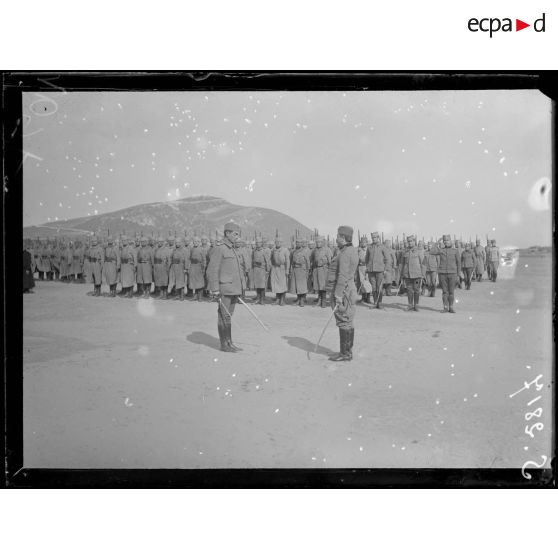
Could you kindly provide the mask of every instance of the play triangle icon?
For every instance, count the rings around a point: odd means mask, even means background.
[[[516,31],[519,31],[526,28],[530,26],[531,25],[522,21],[523,20],[516,19]]]

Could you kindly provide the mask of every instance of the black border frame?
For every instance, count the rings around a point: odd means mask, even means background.
[[[21,244],[23,227],[22,130],[22,109],[21,94],[26,91],[87,91],[100,90],[143,91],[198,90],[323,90],[417,90],[538,89],[553,100],[552,123],[553,184],[556,184],[556,101],[558,94],[558,72],[391,72],[244,72],[240,71],[176,72],[80,72],[2,72],[2,140],[4,173],[2,291],[4,302],[4,342],[5,468],[5,486],[13,488],[60,488],[65,487],[110,488],[306,488],[437,487],[470,488],[475,487],[552,488],[556,482],[556,383],[553,377],[552,454],[550,469],[530,469],[531,480],[524,479],[519,469],[183,469],[23,469],[23,351],[22,326],[23,312],[19,274],[6,274],[6,261],[14,269],[22,266]],[[556,240],[554,203],[553,205],[553,370],[555,365],[555,252]]]

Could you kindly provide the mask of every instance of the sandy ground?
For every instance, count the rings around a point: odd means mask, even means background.
[[[218,351],[215,303],[116,299],[85,296],[92,286],[38,282],[34,294],[24,294],[24,463],[26,467],[111,468],[426,467],[520,467],[528,460],[541,461],[541,454],[551,457],[552,400],[551,257],[521,257],[513,278],[473,284],[472,291],[457,290],[456,315],[441,314],[441,292],[434,299],[422,297],[420,313],[403,312],[406,297],[387,298],[384,310],[357,308],[354,362],[336,364],[327,360],[327,351],[338,350],[338,332],[332,321],[316,353],[313,348],[331,310],[306,307],[251,306],[271,328],[271,334],[263,330],[244,308],[238,307],[234,315],[233,340],[245,350],[235,355]],[[541,373],[544,387],[538,393],[533,386],[509,397]],[[545,426],[530,438],[524,428],[538,421]],[[542,408],[542,417],[526,420],[525,413]],[[527,403],[541,394],[542,398],[528,407]]]

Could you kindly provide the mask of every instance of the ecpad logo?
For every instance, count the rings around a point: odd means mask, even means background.
[[[474,18],[468,20],[468,29],[472,32],[488,32],[490,39],[495,32],[513,32],[512,18],[484,18],[480,19]],[[533,24],[533,28],[535,32],[545,32],[545,13],[543,13],[541,17],[535,20]],[[515,32],[520,31],[528,27],[532,25],[519,19],[515,19]]]

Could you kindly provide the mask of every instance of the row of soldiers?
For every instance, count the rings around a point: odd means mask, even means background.
[[[153,286],[153,296],[165,298],[171,293],[182,301],[187,293],[199,301],[208,294],[207,268],[212,250],[222,242],[219,238],[211,239],[207,237],[149,239],[145,237],[133,239],[122,236],[117,242],[111,237],[106,238],[103,246],[95,236],[88,241],[63,241],[58,244],[36,241],[27,249],[31,254],[31,273],[36,272],[40,279],[59,279],[63,281],[90,282],[94,284],[94,296],[100,296],[102,282],[109,284],[110,296],[116,296],[117,282],[122,284],[121,296],[132,297],[135,285],[137,296],[149,297]],[[256,304],[264,304],[266,290],[275,293],[275,304],[284,305],[287,291],[296,295],[296,304],[304,307],[308,293],[317,293],[316,305],[326,307],[329,276],[334,265],[338,249],[319,236],[312,240],[296,239],[293,248],[286,248],[280,234],[272,241],[259,237],[252,244],[239,238],[235,242],[235,250],[239,258],[248,289],[256,291]],[[399,244],[394,248],[390,240],[381,241],[379,233],[372,233],[371,243],[367,237],[361,237],[357,251],[359,259],[355,279],[358,291],[365,303],[381,308],[383,296],[391,296],[393,287],[398,288],[396,293],[407,292],[410,309],[417,310],[419,296],[427,291],[433,298],[437,286],[441,286],[440,257],[435,250],[444,245],[444,241],[424,243],[412,236],[407,237],[405,249]],[[457,287],[470,289],[473,280],[481,281],[485,271],[491,281],[496,281],[500,255],[494,239],[484,248],[477,239],[475,246],[450,239],[450,243],[457,253]],[[415,284],[408,286],[407,282],[409,278],[419,279],[418,292]],[[415,269],[412,264],[417,257],[419,262]]]

